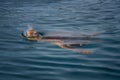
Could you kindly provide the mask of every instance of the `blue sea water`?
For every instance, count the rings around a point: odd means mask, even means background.
[[[0,80],[120,80],[120,24],[120,0],[0,0]],[[87,48],[95,51],[91,54],[87,54],[87,55],[74,52],[68,50],[62,49],[57,46],[56,45],[42,42],[34,42],[28,41],[21,39],[20,34],[24,31],[28,29],[28,25],[42,32],[46,33],[50,31],[53,32],[61,31],[68,32],[66,31],[76,32],[93,33],[95,32],[100,33],[97,38],[104,40],[100,42],[98,41],[94,41],[90,44],[83,48]]]

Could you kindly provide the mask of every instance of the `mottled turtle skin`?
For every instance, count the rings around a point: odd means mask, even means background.
[[[25,36],[22,32],[21,37],[27,40],[34,41],[39,41],[50,42],[55,44],[62,48],[70,50],[76,52],[86,54],[92,53],[92,51],[83,49],[78,49],[73,47],[76,46],[82,46],[88,44],[89,44],[89,42],[94,38],[91,38],[97,34],[88,35],[90,36],[86,35],[85,37],[85,34],[83,38],[83,36],[81,37],[66,37],[62,36],[64,37],[52,36],[46,36],[42,35],[38,32],[37,31],[32,29],[33,30],[29,30],[25,33],[27,34]],[[74,43],[69,43],[71,42],[68,43],[64,41],[71,41],[69,40],[73,41],[76,40],[74,41],[81,40],[82,40],[82,42]],[[86,40],[88,41],[83,41]]]

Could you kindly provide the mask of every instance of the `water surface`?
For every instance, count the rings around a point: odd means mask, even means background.
[[[119,80],[120,78],[120,41],[120,1],[118,0],[0,0],[0,33],[1,31],[0,38],[0,80],[81,80]],[[96,36],[101,39],[106,41],[100,42],[95,41],[88,45],[82,47],[80,48],[85,48],[89,49],[94,50],[93,54],[85,55],[59,48],[59,47],[53,44],[41,42],[33,42],[24,40],[20,38],[20,33],[24,31],[28,28],[28,24],[29,25],[41,32],[47,33],[48,32],[79,32],[92,33],[97,32],[102,34]]]

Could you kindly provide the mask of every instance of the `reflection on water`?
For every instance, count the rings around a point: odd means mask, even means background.
[[[0,80],[9,80],[7,79],[14,80],[80,80],[78,79],[87,80],[119,80],[120,78],[120,62],[119,64],[120,56],[120,49],[119,51],[120,43],[120,25],[119,27],[120,21],[120,0],[28,0],[21,0],[17,1],[11,0],[1,0],[0,3],[0,33],[1,31],[0,38],[0,75]],[[93,54],[87,55],[78,54],[78,53],[63,49],[60,48],[55,45],[49,43],[39,42],[33,42],[24,40],[20,38],[20,34],[28,28],[28,24],[29,25],[41,32],[47,35],[56,35],[61,36],[57,32],[61,32],[62,36],[80,36],[77,34],[71,34],[75,32],[81,33],[82,32],[90,34],[96,32],[101,34],[95,37],[99,39],[104,41],[99,42],[95,41],[89,42],[91,43],[86,46],[79,47],[84,49],[86,48],[95,50]],[[69,41],[75,43],[78,41],[72,41]],[[68,32],[69,34],[64,33]]]

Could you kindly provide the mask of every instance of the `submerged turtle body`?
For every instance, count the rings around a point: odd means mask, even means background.
[[[63,48],[77,52],[82,53],[91,53],[91,51],[87,50],[74,48],[74,46],[81,46],[87,44],[93,40],[96,40],[96,38],[92,38],[90,37],[95,35],[87,36],[89,35],[79,37],[75,37],[65,36],[59,36],[61,37],[55,36],[49,36],[41,35],[41,33],[40,33],[35,30],[29,30],[25,33],[27,34],[25,36],[23,32],[21,35],[21,37],[27,40],[34,41],[46,41],[44,42],[48,41],[46,42],[51,42],[57,45],[62,48]]]

